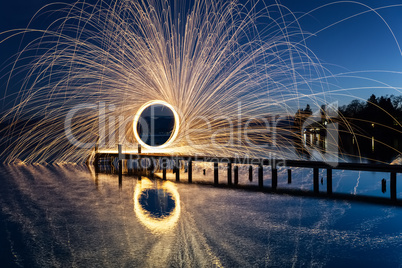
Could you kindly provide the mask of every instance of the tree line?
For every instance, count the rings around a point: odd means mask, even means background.
[[[347,120],[360,120],[361,124],[360,125],[364,122],[369,123],[377,123],[383,126],[393,127],[397,127],[401,124],[402,118],[402,96],[393,96],[395,95],[377,97],[373,94],[366,100],[368,101],[354,100],[350,103],[339,108],[340,115],[344,117]]]

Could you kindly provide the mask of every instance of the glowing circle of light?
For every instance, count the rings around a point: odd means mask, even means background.
[[[176,138],[178,134],[180,125],[179,115],[176,111],[173,106],[166,102],[161,100],[153,100],[146,103],[140,107],[135,116],[133,122],[133,129],[134,135],[136,139],[141,145],[142,146],[148,149],[161,149],[166,147],[170,145]],[[141,115],[144,110],[153,105],[161,105],[165,106],[171,110],[174,116],[174,125],[172,133],[168,140],[163,144],[158,146],[153,146],[149,145],[142,141],[142,140],[139,136],[137,129],[137,126]]]
[[[134,211],[137,217],[143,225],[150,229],[152,232],[159,233],[165,233],[170,231],[174,228],[177,223],[181,213],[180,198],[179,194],[175,186],[172,182],[167,181],[162,183],[163,184],[156,187],[170,194],[175,203],[174,209],[166,216],[159,218],[154,217],[147,211],[142,207],[139,201],[142,194],[144,190],[149,189],[154,189],[155,187],[153,183],[149,179],[143,178],[135,187],[133,199],[134,203]]]

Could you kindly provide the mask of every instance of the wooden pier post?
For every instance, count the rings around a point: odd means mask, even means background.
[[[263,164],[261,163],[258,168],[258,184],[259,188],[263,188]]]
[[[163,180],[166,180],[166,170],[167,162],[165,158],[162,158],[162,164],[163,176]]]
[[[250,164],[249,169],[249,181],[252,182],[253,178],[253,168]]]
[[[128,175],[132,175],[133,173],[133,168],[132,153],[131,155],[130,153],[129,158],[127,161],[127,169]]]
[[[319,169],[317,168],[313,168],[313,185],[314,193],[317,194],[319,193]]]
[[[122,160],[123,159],[122,146],[121,144],[118,144],[118,156],[119,160]]]
[[[188,183],[192,183],[192,160],[189,160],[188,163]]]
[[[123,160],[118,160],[118,169],[119,181],[122,177],[123,165]]]
[[[272,168],[272,184],[271,186],[273,191],[274,189],[274,192],[277,188],[277,169],[273,167]]]
[[[234,185],[238,185],[238,166],[234,166]]]
[[[292,180],[292,170],[290,169],[287,170],[288,174],[288,184],[291,184]]]
[[[228,185],[232,185],[232,164],[230,161],[227,165],[227,175]]]
[[[97,153],[94,158],[94,162],[93,162],[95,170],[95,174],[98,174],[100,170],[99,165],[99,156]]]
[[[179,160],[176,159],[175,164],[176,181],[177,182],[181,181],[180,180],[180,164]]]
[[[330,195],[332,194],[332,169],[328,168],[327,171],[327,194]]]
[[[395,172],[391,172],[390,179],[390,196],[392,201],[396,201],[397,200],[396,187],[396,174]]]
[[[123,171],[122,173],[123,169],[123,160],[119,160],[119,177],[118,175],[119,186],[120,190],[122,187],[122,177]]]
[[[219,182],[218,173],[219,175],[218,162],[214,162],[214,183],[216,186]]]
[[[119,182],[122,177],[123,169],[123,160],[122,145],[120,144],[118,144],[118,165]]]

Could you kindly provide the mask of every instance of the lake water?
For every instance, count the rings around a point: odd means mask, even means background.
[[[1,186],[0,191],[0,267],[251,267],[402,267],[402,208],[361,203],[271,194],[193,184],[168,182],[124,176],[120,185],[117,174],[94,174],[85,166],[72,165],[56,166],[37,166],[14,165],[0,167]],[[357,192],[366,194],[383,195],[378,179],[384,174],[374,173],[361,174],[360,178],[354,173],[343,173],[334,177],[334,191]],[[294,170],[294,187],[312,188],[310,170]],[[279,173],[279,187],[285,187],[283,174]],[[207,169],[207,176],[213,174]]]

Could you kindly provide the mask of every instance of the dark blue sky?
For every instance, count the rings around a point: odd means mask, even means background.
[[[378,15],[371,12],[343,22],[325,30],[308,39],[307,44],[327,68],[335,74],[340,72],[373,70],[402,71],[402,57],[395,41],[390,31]],[[313,33],[349,16],[367,10],[367,8],[355,3],[345,1],[325,7],[311,13],[300,20],[303,30]],[[56,1],[48,0],[11,0],[0,3],[0,32],[16,28],[24,28],[36,11],[44,5]],[[398,41],[402,43],[402,6],[377,10],[390,26]],[[313,9],[335,1],[317,0],[281,0],[282,4],[288,7],[298,16]],[[370,78],[377,79],[396,87],[402,87],[402,75],[395,75],[387,73],[376,72],[370,74]],[[0,45],[0,61],[2,62],[18,51],[19,39],[14,39]],[[377,87],[378,83],[369,82],[361,79],[340,79],[336,82],[342,88],[360,87],[368,86]],[[397,91],[378,89],[363,89],[350,91],[349,94],[366,99],[373,93],[377,95],[394,94],[398,95]],[[374,8],[391,5],[402,5],[402,0],[389,0],[385,1],[375,0],[365,0],[364,4]],[[345,103],[353,99],[339,96],[340,103]],[[37,21],[33,26],[42,27],[41,22]],[[72,0],[62,0],[58,2],[76,2]]]
[[[307,44],[324,64],[335,74],[350,71],[360,71],[377,70],[402,72],[402,57],[397,44],[388,26],[390,27],[398,42],[402,41],[402,1],[386,0],[388,1],[366,0],[362,3],[374,9],[380,7],[395,5],[401,5],[397,7],[391,7],[377,10],[378,14],[371,12],[354,17],[322,31],[308,40]],[[300,22],[304,30],[314,33],[336,22],[355,14],[369,10],[368,8],[356,3],[343,1],[342,3],[329,5],[320,9],[303,18]],[[287,5],[294,11],[308,12],[318,6],[330,3],[335,3],[335,1],[301,1],[283,0],[282,4]],[[402,76],[381,72],[366,74],[360,74],[389,84],[395,87],[402,87]],[[360,87],[375,87],[380,84],[358,79],[338,79],[340,86],[345,88]],[[350,94],[366,99],[373,93],[378,95],[393,94],[400,94],[394,90],[374,89],[351,90]],[[348,99],[340,97],[340,101]]]

